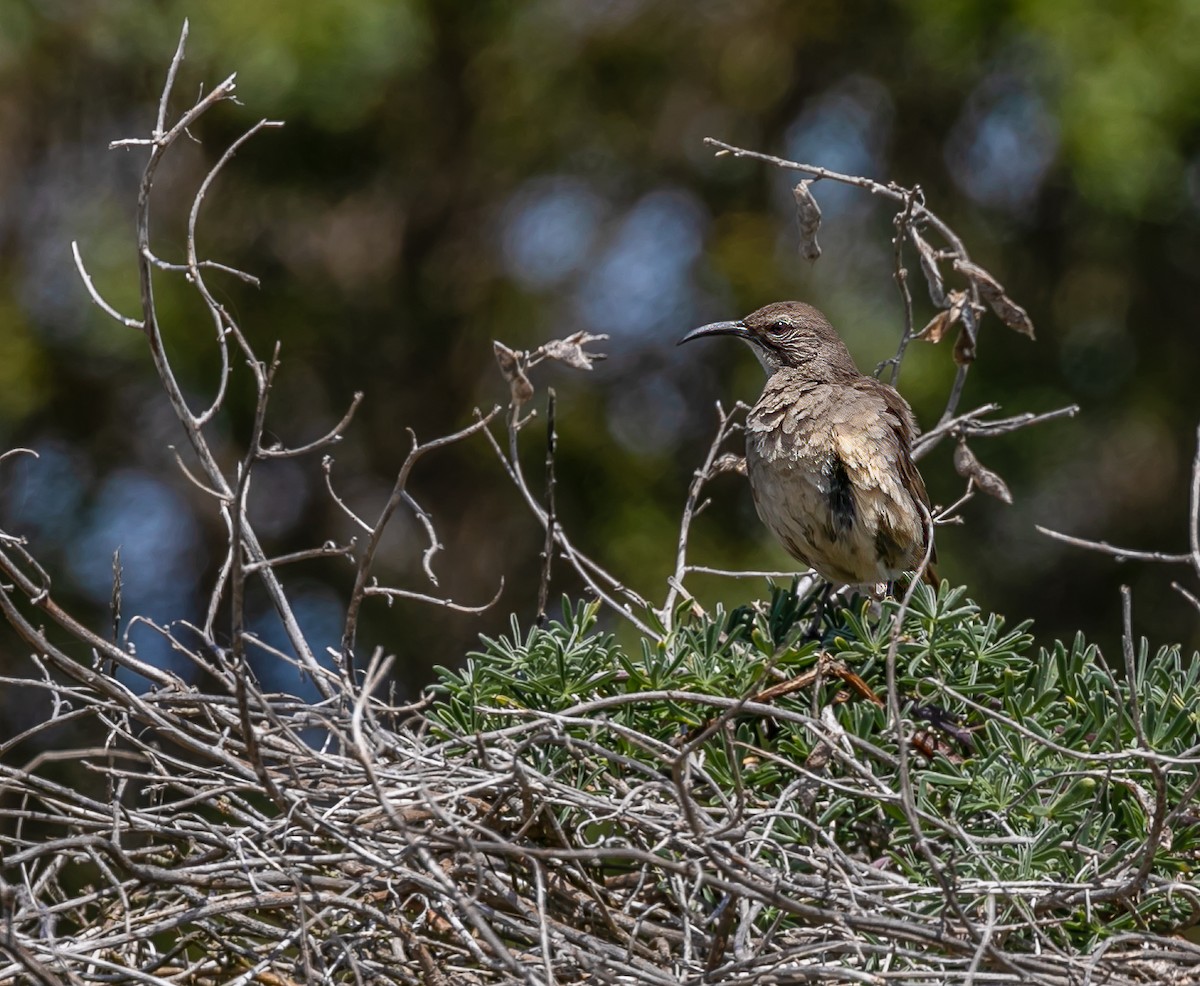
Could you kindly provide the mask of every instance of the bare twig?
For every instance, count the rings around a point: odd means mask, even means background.
[[[1171,587],[1178,592],[1200,613],[1200,599],[1194,594],[1177,582],[1172,581]]]
[[[533,390],[525,371],[531,366],[545,359],[557,359],[580,368],[590,368],[592,360],[600,357],[583,351],[582,346],[607,337],[577,333],[567,339],[548,343],[530,353],[514,351],[499,343],[495,344],[501,371],[509,383],[512,397],[507,417],[508,447],[507,453],[488,428],[483,430],[498,460],[517,489],[527,507],[545,530],[551,531],[562,556],[588,586],[609,608],[645,634],[654,632],[635,612],[648,612],[651,606],[645,599],[606,571],[598,562],[577,550],[560,524],[553,524],[548,514],[528,485],[519,457],[519,434],[534,414],[521,418],[520,409],[532,396]]]
[[[551,578],[555,537],[555,530],[558,525],[556,512],[555,485],[555,458],[557,439],[555,428],[555,391],[550,387],[547,392],[546,483],[546,514],[545,537],[542,554],[542,563],[539,582],[536,623],[543,626],[547,619],[546,612]]]
[[[893,277],[901,296],[903,311],[903,329],[896,353],[876,368],[876,376],[886,367],[890,368],[889,384],[897,386],[903,358],[908,344],[915,335],[913,316],[913,299],[908,283],[908,271],[904,265],[904,246],[913,228],[912,224],[914,207],[919,201],[923,206],[923,193],[919,186],[914,186],[906,197],[904,207],[894,218],[895,234],[893,238],[894,269]]]
[[[402,501],[412,510],[414,515],[425,531],[429,543],[422,555],[422,566],[426,576],[432,585],[438,586],[439,582],[432,568],[433,557],[444,547],[441,543],[432,522],[432,516],[421,507],[414,497],[407,490],[402,493]]]
[[[348,668],[352,667],[359,612],[363,601],[367,594],[384,594],[435,602],[431,597],[404,592],[377,590],[367,593],[367,582],[378,547],[388,522],[398,507],[404,500],[410,475],[417,462],[427,453],[463,440],[481,431],[487,432],[487,426],[501,410],[497,405],[485,415],[478,415],[473,423],[452,434],[420,443],[410,429],[412,446],[399,471],[391,494],[373,525],[369,529],[369,536],[358,561],[354,585],[349,598],[341,645],[342,656]],[[446,600],[446,605],[457,608]]]
[[[229,275],[255,288],[261,287],[261,279],[249,273],[219,262],[210,260],[199,260],[195,266],[202,270],[213,271]],[[158,269],[169,272],[187,274],[191,272],[193,265],[173,263],[151,254],[150,261]]]
[[[151,140],[119,141],[110,146],[148,146],[150,151],[138,190],[136,233],[138,250],[137,257],[142,305],[142,327],[148,338],[151,353],[160,381],[198,459],[207,485],[227,504],[234,502],[234,491],[224,475],[202,429],[212,410],[198,416],[192,413],[177,381],[163,342],[153,293],[150,236],[150,201],[155,175],[164,156],[176,140],[206,112],[221,101],[232,98],[234,90],[234,77],[230,76],[185,112],[169,130],[166,126],[166,114],[176,73],[184,55],[187,31],[185,26],[160,99],[158,121]],[[317,687],[327,698],[332,694],[325,673],[312,653],[296,619],[287,596],[270,568],[266,567],[259,572],[292,646],[300,656]],[[188,260],[198,278],[194,237],[195,220],[203,193],[195,199],[189,221]],[[244,546],[252,562],[264,562],[265,555],[253,531],[244,529]],[[222,339],[222,311],[208,295],[206,300],[218,326],[218,340]],[[215,407],[219,402],[228,378],[228,362],[224,357]],[[227,152],[201,188],[203,192],[232,152]],[[197,285],[204,292],[201,277]]]
[[[687,553],[691,523],[701,507],[700,496],[705,485],[717,472],[718,457],[720,449],[728,437],[741,427],[734,419],[733,414],[745,409],[745,405],[737,404],[733,412],[727,413],[719,401],[716,405],[717,428],[703,463],[694,473],[682,513],[676,551],[675,570],[673,576],[669,581],[669,591],[659,615],[660,619],[667,628],[672,625],[676,600],[679,594],[686,591],[683,586],[687,571],[694,570],[687,565]]]
[[[488,602],[474,606],[456,603],[451,599],[433,596],[408,590],[371,585],[366,586],[362,593],[367,596],[383,596],[389,599],[406,599],[436,605],[453,611],[470,614],[484,613],[498,602],[503,592],[504,584],[503,578],[495,594]]]
[[[943,421],[918,437],[914,443],[914,459],[925,457],[946,435],[972,437],[992,437],[1012,432],[1033,425],[1076,415],[1079,410],[1078,405],[1071,405],[1048,412],[1037,414],[1028,412],[1007,418],[990,421],[981,420],[983,416],[997,410],[999,406],[995,404],[987,404],[965,414]]]
[[[100,295],[95,287],[91,277],[86,270],[79,249],[77,241],[71,241],[72,253],[79,275],[94,303],[110,317],[119,323],[129,328],[144,330],[144,322],[123,315],[105,301]]]
[[[688,565],[685,570],[690,573],[707,574],[737,579],[751,578],[756,579],[791,579],[797,574],[793,571],[766,571],[744,570],[728,570],[696,565]]]
[[[1193,461],[1190,492],[1189,511],[1189,539],[1193,569],[1200,578],[1200,428],[1197,428],[1197,450]]]
[[[1061,542],[1111,555],[1119,561],[1131,560],[1191,564],[1191,554],[1175,554],[1128,549],[1111,545],[1104,541],[1095,541],[1067,535],[1036,524],[1035,529],[1045,535]]]
[[[351,423],[354,415],[364,396],[362,392],[355,392],[348,408],[342,419],[324,435],[303,445],[290,448],[285,448],[278,444],[259,449],[258,456],[264,459],[292,457],[301,456],[337,443],[341,441],[344,433]]]
[[[344,545],[336,545],[330,541],[320,547],[301,550],[270,558],[265,561],[247,564],[243,567],[247,574],[253,573],[263,566],[278,567],[303,561],[331,557],[352,557],[354,549],[354,544]]]
[[[371,525],[357,515],[341,498],[333,487],[332,478],[332,468],[334,460],[332,456],[325,456],[322,461],[322,469],[327,491],[334,502],[351,521],[364,532],[371,533]]]

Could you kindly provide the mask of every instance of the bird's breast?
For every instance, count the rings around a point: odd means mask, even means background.
[[[872,405],[848,399],[840,402],[832,384],[790,388],[792,393],[767,390],[746,418],[747,470],[758,515],[792,555],[833,581],[857,584],[889,580],[915,565],[914,552],[921,541],[920,517],[911,498],[896,479],[895,444],[891,429]]]

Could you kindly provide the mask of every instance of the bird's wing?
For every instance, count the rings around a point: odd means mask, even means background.
[[[833,419],[839,453],[849,468],[861,469],[875,484],[885,489],[895,484],[897,477],[901,487],[928,511],[930,503],[924,482],[912,456],[912,444],[917,432],[915,419],[909,406],[895,389],[872,377],[862,376],[847,386],[855,397],[837,401]],[[936,548],[931,554],[931,562],[936,560]]]

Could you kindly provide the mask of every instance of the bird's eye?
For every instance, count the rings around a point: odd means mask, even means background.
[[[769,330],[773,333],[780,333],[788,329],[789,327],[788,323],[782,320],[780,320],[770,325]]]

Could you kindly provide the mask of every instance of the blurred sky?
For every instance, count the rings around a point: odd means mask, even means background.
[[[1137,628],[1155,641],[1197,643],[1197,614],[1168,586],[1173,577],[1197,591],[1196,573],[1087,555],[1037,535],[1034,523],[1151,550],[1186,551],[1189,475],[1198,418],[1196,269],[1200,254],[1200,7],[1180,0],[1148,5],[747,0],[536,0],[458,5],[410,0],[295,0],[289,5],[5,0],[0,26],[0,437],[40,454],[4,463],[3,529],[26,535],[63,601],[106,628],[116,548],[124,575],[123,617],[197,620],[220,558],[223,529],[210,503],[180,476],[169,447],[183,444],[140,337],[91,306],[69,257],[75,239],[101,292],[127,315],[138,314],[132,221],[142,150],[106,150],[109,141],[147,133],[184,16],[192,32],[172,111],[236,70],[240,102],[215,109],[162,167],[154,192],[155,250],[180,260],[190,195],[229,142],[262,116],[287,121],[244,147],[214,187],[199,222],[202,252],[262,277],[258,291],[229,279],[213,282],[264,357],[280,338],[284,362],[267,427],[284,442],[310,441],[338,419],[356,389],[367,398],[333,468],[341,496],[366,515],[380,509],[414,428],[423,439],[455,429],[504,396],[490,340],[524,348],[582,329],[610,334],[609,360],[591,374],[539,367],[533,383],[559,393],[559,505],[576,542],[646,594],[662,598],[685,489],[714,429],[713,402],[754,399],[762,377],[750,354],[730,346],[673,347],[687,329],[792,296],[825,308],[866,370],[895,351],[903,314],[892,276],[892,209],[860,190],[817,182],[823,257],[801,261],[789,175],[754,162],[715,158],[701,140],[708,135],[841,171],[922,186],[928,201],[1035,320],[1036,344],[987,319],[962,407],[997,401],[1007,414],[1080,403],[1081,416],[973,446],[1013,487],[1012,508],[979,496],[939,538],[942,574],[1009,619],[1035,617],[1042,642],[1083,630],[1111,650],[1119,632],[1118,584],[1132,583]],[[371,601],[362,643],[400,654],[404,689],[418,690],[433,663],[456,663],[476,637],[533,615],[540,535],[482,440],[426,459],[411,490],[431,510],[447,549],[435,561],[444,589],[460,602],[484,601],[507,579],[501,604],[479,620]],[[329,501],[316,460],[267,464],[256,476],[250,508],[270,553],[282,553],[355,533]],[[722,477],[693,537],[693,561],[720,567],[788,567],[755,517],[744,482]],[[186,283],[164,274],[157,285],[169,349],[195,407],[212,398],[217,365],[210,324]],[[319,648],[336,643],[351,569],[336,559],[289,570],[300,617]],[[954,370],[948,346],[913,345],[900,384],[926,428],[940,415]],[[384,542],[380,577],[422,591],[420,526],[401,516]],[[245,372],[211,438],[227,465],[239,457],[253,405]],[[947,446],[921,464],[935,502],[960,495]],[[736,605],[765,590],[761,583],[697,581],[702,600]],[[141,653],[181,669],[167,642],[144,626],[131,634]],[[275,647],[284,643],[266,600],[253,599],[256,630]],[[290,669],[264,657],[260,673],[279,688],[302,688]],[[918,323],[934,313],[910,256]],[[541,433],[530,430],[528,469],[540,485]],[[22,646],[7,638],[7,661],[24,668]],[[580,591],[564,571],[554,592]]]

